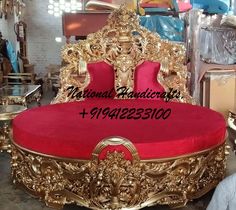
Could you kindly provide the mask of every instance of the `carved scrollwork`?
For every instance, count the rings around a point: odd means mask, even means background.
[[[62,58],[68,65],[62,68],[60,76],[61,80],[61,87],[53,103],[67,102],[75,99],[68,98],[66,90],[68,86],[73,85],[80,88],[82,92],[89,83],[89,73],[80,70],[80,62],[84,62],[89,63],[93,62],[104,61],[110,64],[114,67],[115,75],[115,91],[117,87],[126,86],[131,92],[134,85],[134,74],[136,66],[146,60],[160,62],[162,67],[158,75],[157,79],[167,91],[171,88],[174,88],[181,91],[183,98],[179,99],[182,102],[187,102],[192,103],[192,100],[186,87],[187,79],[187,70],[185,65],[184,67],[185,57],[185,47],[180,44],[162,40],[158,34],[149,31],[145,28],[139,25],[139,19],[135,12],[127,9],[123,4],[119,10],[115,10],[108,18],[107,25],[95,33],[89,34],[86,40],[82,40],[77,44],[72,44],[66,45],[62,52]],[[82,72],[87,75],[82,82],[78,78],[81,73]]]
[[[55,208],[62,208],[64,204],[75,203],[93,209],[103,210],[108,209],[118,210],[119,209],[139,209],[148,206],[158,204],[166,204],[175,207],[183,206],[190,200],[198,198],[216,186],[220,180],[224,177],[225,169],[225,145],[195,154],[170,159],[148,160],[140,160],[135,150],[133,150],[134,146],[128,141],[121,139],[120,143],[126,147],[132,154],[133,159],[127,159],[125,153],[121,152],[107,152],[106,156],[102,159],[95,155],[91,160],[60,159],[32,153],[24,150],[16,145],[12,147],[12,174],[14,182],[19,184],[25,188],[32,194],[45,200],[46,204]],[[106,142],[95,149],[95,153],[102,150],[99,150],[109,142]]]
[[[4,121],[3,126],[0,126],[0,152],[2,152],[4,150],[8,151],[9,153],[10,151],[10,147],[11,149],[10,142],[10,128],[9,123],[11,122],[5,122]]]

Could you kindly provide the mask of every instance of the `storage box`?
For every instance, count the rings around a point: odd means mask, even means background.
[[[220,69],[222,70],[208,70],[201,81],[201,105],[210,108],[223,114],[225,118],[226,119],[227,119],[229,110],[236,110],[236,70],[224,70]]]

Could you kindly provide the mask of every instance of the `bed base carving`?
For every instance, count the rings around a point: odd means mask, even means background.
[[[110,209],[114,210],[123,209],[140,209],[144,207],[159,204],[166,204],[172,207],[180,207],[186,205],[187,201],[200,197],[215,187],[225,174],[226,163],[225,158],[225,143],[219,146],[208,150],[184,156],[167,159],[145,160],[140,160],[137,152],[134,146],[130,141],[120,138],[111,138],[103,141],[97,145],[92,156],[91,160],[86,160],[66,159],[38,154],[28,151],[16,145],[12,145],[12,173],[13,181],[26,189],[31,194],[45,201],[46,205],[58,209],[62,209],[65,204],[75,203],[79,205],[98,210]],[[102,149],[108,145],[119,145],[123,145],[130,152],[132,159],[128,160],[125,154],[121,152],[115,152],[107,153],[104,159],[98,158]]]

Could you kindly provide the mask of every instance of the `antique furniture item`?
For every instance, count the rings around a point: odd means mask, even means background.
[[[10,145],[10,141],[11,123],[12,123],[11,120],[22,111],[26,110],[26,107],[19,105],[0,105],[0,151],[2,152],[3,150],[10,151],[11,146]]]
[[[236,63],[236,58],[235,54],[236,50],[236,33],[235,29],[229,27],[217,26],[202,26],[200,30],[200,48],[199,46],[201,59],[207,63],[213,63],[217,64],[228,65]],[[217,18],[212,24],[218,25],[217,22],[222,18],[218,17]]]
[[[190,200],[200,197],[216,186],[224,176],[226,167],[225,146],[226,128],[225,121],[221,114],[204,107],[192,105],[193,101],[186,86],[187,82],[187,70],[185,64],[185,49],[183,45],[162,40],[159,35],[151,32],[139,25],[138,16],[123,5],[119,10],[115,10],[109,17],[107,25],[95,33],[88,35],[87,39],[75,44],[66,45],[62,52],[63,60],[68,64],[60,70],[60,88],[53,104],[28,110],[15,118],[13,122],[13,136],[14,142],[11,165],[13,181],[25,189],[34,196],[38,197],[51,207],[61,209],[66,204],[75,203],[92,209],[103,210],[137,209],[158,204],[168,205],[172,207],[184,206]],[[156,96],[155,98],[145,97],[145,94]],[[123,95],[119,91],[125,89]]]
[[[36,75],[33,73],[9,73],[8,75],[3,77],[4,78],[4,82],[6,85],[17,84],[33,84],[35,83],[35,79]]]
[[[209,69],[205,74],[201,82],[201,101],[202,105],[212,109],[216,111],[220,112],[224,115],[225,119],[227,119],[229,110],[235,110],[236,104],[236,70],[234,69],[226,69],[228,70],[220,69]]]
[[[51,64],[46,67],[47,75],[45,76],[46,86],[47,90],[49,88],[53,90],[56,94],[60,86],[60,80],[59,76],[61,65],[53,64]]]
[[[1,96],[0,100],[0,104],[7,100],[7,103],[10,104],[20,104],[26,106],[27,106],[33,101],[37,102],[39,107],[40,105],[41,94],[40,89],[41,85],[32,85],[26,84],[28,85],[8,85],[1,88],[0,89],[0,96]]]

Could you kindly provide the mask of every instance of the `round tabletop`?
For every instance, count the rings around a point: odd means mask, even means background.
[[[23,111],[27,109],[27,107],[20,105],[0,105],[0,120],[10,120],[12,119],[17,115]]]
[[[90,159],[93,151],[97,144],[102,140],[109,137],[119,136],[130,140],[136,148],[141,159],[169,158],[206,150],[215,147],[224,143],[226,132],[226,126],[224,118],[221,114],[206,108],[189,104],[148,100],[87,100],[82,102],[77,102],[49,105],[28,110],[17,116],[13,121],[13,138],[15,143],[25,149],[43,154],[67,158]],[[163,109],[165,113],[164,117],[159,118],[159,113],[163,113]]]

